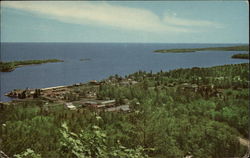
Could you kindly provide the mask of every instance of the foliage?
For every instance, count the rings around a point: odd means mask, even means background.
[[[143,153],[143,149],[140,147],[134,150],[135,149],[128,149],[120,144],[121,143],[117,143],[119,144],[113,147],[107,146],[106,141],[107,138],[105,133],[97,126],[92,127],[93,131],[83,131],[78,135],[74,133],[69,131],[68,126],[64,123],[62,126],[61,135],[62,133],[61,147],[60,152],[62,157],[66,157],[70,158],[74,157],[79,158],[86,158],[97,157],[99,158],[114,157],[139,158],[148,157],[144,154]]]
[[[129,113],[96,111],[90,108],[80,108],[75,111],[71,111],[64,108],[63,104],[57,103],[49,103],[39,97],[31,100],[15,101],[8,104],[5,103],[0,106],[0,143],[1,149],[8,155],[12,156],[23,151],[31,147],[43,157],[51,157],[55,158],[64,157],[134,157],[175,157],[184,157],[188,155],[195,157],[241,157],[246,152],[247,148],[239,144],[238,137],[247,137],[249,132],[248,128],[249,82],[249,64],[231,65],[219,66],[208,68],[201,68],[179,69],[166,72],[161,71],[156,73],[140,71],[133,74],[128,75],[124,78],[118,76],[110,77],[111,82],[105,82],[95,89],[99,99],[116,99],[118,104],[128,103],[132,111]],[[79,86],[74,93],[78,94],[82,98],[92,87],[83,88]],[[121,84],[122,80],[130,80],[138,82],[135,84]]]
[[[186,53],[191,52],[204,51],[208,50],[213,51],[249,51],[249,46],[247,45],[239,45],[241,46],[237,46],[223,47],[216,47],[200,48],[194,48],[178,49],[164,49],[156,50],[153,52],[162,53]]]
[[[15,158],[41,158],[41,155],[40,154],[36,154],[32,149],[27,149],[27,150],[23,152],[20,154],[14,155]]]
[[[231,57],[233,58],[244,59],[249,59],[249,53],[247,54],[235,54]]]
[[[1,62],[0,63],[0,71],[2,72],[6,72],[11,71],[15,68],[15,64],[11,62],[5,62],[7,63]]]

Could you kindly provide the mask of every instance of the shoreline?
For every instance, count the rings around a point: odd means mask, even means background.
[[[173,140],[179,140],[179,135],[183,134],[182,130],[187,130],[186,134],[192,136],[194,132],[199,134],[199,140],[207,137],[208,131],[214,149],[221,147],[219,142],[227,142],[229,146],[235,149],[235,145],[241,144],[238,150],[245,151],[248,125],[248,117],[247,112],[249,94],[248,89],[249,81],[248,77],[249,69],[249,63],[242,64],[232,64],[203,68],[196,67],[166,71],[162,71],[154,73],[150,72],[140,71],[130,74],[125,77],[121,77],[117,75],[98,81],[93,80],[83,84],[49,87],[40,90],[34,89],[35,95],[28,97],[29,93],[24,93],[28,98],[16,100],[8,103],[0,103],[4,115],[3,122],[9,133],[13,127],[17,127],[16,121],[18,119],[18,125],[22,127],[27,124],[36,124],[35,131],[43,131],[37,135],[42,137],[44,129],[49,125],[48,133],[55,132],[60,130],[61,122],[68,121],[72,129],[81,129],[87,125],[93,126],[95,118],[107,123],[109,127],[108,129],[112,129],[121,123],[132,127],[131,132],[136,132],[144,126],[144,120],[147,120],[149,129],[154,129],[148,136],[158,133],[158,127],[161,128],[164,123],[167,129],[174,128],[173,133],[169,134]],[[224,117],[224,112],[233,112],[235,120],[240,120],[235,123],[230,119],[233,117]],[[51,142],[45,142],[45,145],[49,145],[53,146],[56,142],[60,142],[60,137]],[[29,140],[35,137],[33,135],[24,135],[25,139]],[[124,134],[127,137],[131,136],[126,130],[118,135]],[[143,133],[139,133],[132,138],[140,137],[143,138]],[[226,137],[222,137],[218,143],[218,135],[226,134]],[[161,140],[165,130],[156,137]],[[210,147],[211,145],[201,141],[205,145],[204,149]],[[8,140],[15,142],[15,138],[11,137]],[[51,139],[56,136],[50,136],[43,139]],[[12,120],[12,116],[17,116],[18,118]],[[195,138],[192,143],[198,143]],[[5,139],[10,135],[3,135]],[[210,132],[206,129],[215,129]],[[170,119],[174,121],[169,125]],[[79,128],[79,122],[83,123]],[[158,147],[157,143],[152,147]],[[50,151],[46,149],[46,154]],[[111,134],[112,130],[107,131]],[[237,105],[240,101],[241,105]],[[157,124],[160,120],[161,124]],[[38,119],[42,121],[37,122]]]
[[[235,54],[231,56],[231,58],[236,59],[245,59],[249,60],[249,53],[244,53],[246,54],[241,53],[243,54],[240,53],[239,54]]]
[[[189,48],[173,49],[159,49],[154,51],[154,53],[192,53],[200,51],[207,51],[205,50],[212,51],[248,51],[249,53],[249,46],[247,45],[241,45],[237,46],[223,47],[215,47],[199,48]]]
[[[9,72],[13,71],[17,68],[30,65],[36,65],[50,63],[64,62],[63,60],[55,59],[47,59],[45,60],[30,60],[16,61],[12,61],[8,62],[0,61],[0,71],[3,72]]]
[[[21,99],[19,97],[18,99],[18,94],[22,94],[20,92],[28,91],[29,94],[32,95],[34,94],[36,90],[40,90],[42,92],[50,91],[54,91],[62,89],[68,89],[76,87],[81,86],[91,85],[98,86],[105,82],[109,80],[110,77],[115,77],[111,75],[112,76],[110,76],[99,81],[93,80],[88,81],[84,82],[76,83],[68,85],[60,85],[49,87],[39,88],[35,88],[29,89],[31,88],[25,89],[14,89],[4,94],[4,95],[12,99],[9,101],[0,101],[2,103],[6,103],[10,102]],[[229,66],[245,64],[250,64],[248,63],[240,63],[238,64],[228,64],[215,66],[207,67],[198,67],[186,68],[183,70],[194,69],[207,69],[212,68],[225,66]],[[176,69],[175,69],[167,71],[165,72],[169,72],[174,71],[179,69],[180,68]],[[160,72],[161,71],[153,73],[156,74]],[[16,95],[13,95],[13,93],[16,93]],[[131,74],[128,74],[128,76],[131,75]],[[182,69],[181,67],[180,69]],[[133,74],[135,73],[131,73]]]

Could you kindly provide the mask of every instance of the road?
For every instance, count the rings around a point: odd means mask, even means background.
[[[240,144],[244,146],[248,147],[248,152],[241,158],[249,158],[250,154],[250,141],[247,139],[243,139],[245,138],[238,137]]]

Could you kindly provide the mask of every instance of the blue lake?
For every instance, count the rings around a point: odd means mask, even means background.
[[[161,70],[165,71],[179,68],[202,67],[207,67],[219,65],[243,63],[248,62],[248,60],[236,59],[232,59],[231,56],[240,52],[235,51],[207,51],[192,53],[153,53],[154,50],[159,49],[188,48],[196,48],[222,46],[233,46],[238,44],[173,44],[145,43],[1,43],[1,60],[4,61],[25,60],[38,59],[51,59],[53,58],[65,60],[61,63],[50,63],[38,65],[31,65],[18,68],[11,72],[0,72],[1,90],[1,101],[9,101],[10,98],[4,96],[5,93],[14,89],[35,88],[39,88],[62,85],[68,85],[81,82],[86,82],[90,80],[101,80],[112,75],[118,74],[122,76],[141,70],[157,72]],[[91,60],[83,61],[79,60],[88,58]]]

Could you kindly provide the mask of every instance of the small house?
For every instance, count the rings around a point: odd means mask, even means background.
[[[96,80],[92,80],[88,82],[90,83],[88,84],[95,85],[99,85],[99,84]]]
[[[108,100],[104,101],[100,101],[99,104],[105,105],[107,107],[114,106],[116,101],[114,100]]]
[[[105,109],[105,111],[110,112],[118,111],[122,111],[125,112],[130,111],[129,105],[120,105],[122,106],[112,107]]]
[[[65,108],[66,108],[70,110],[76,110],[76,106],[74,106],[71,102],[69,103],[65,103]]]

